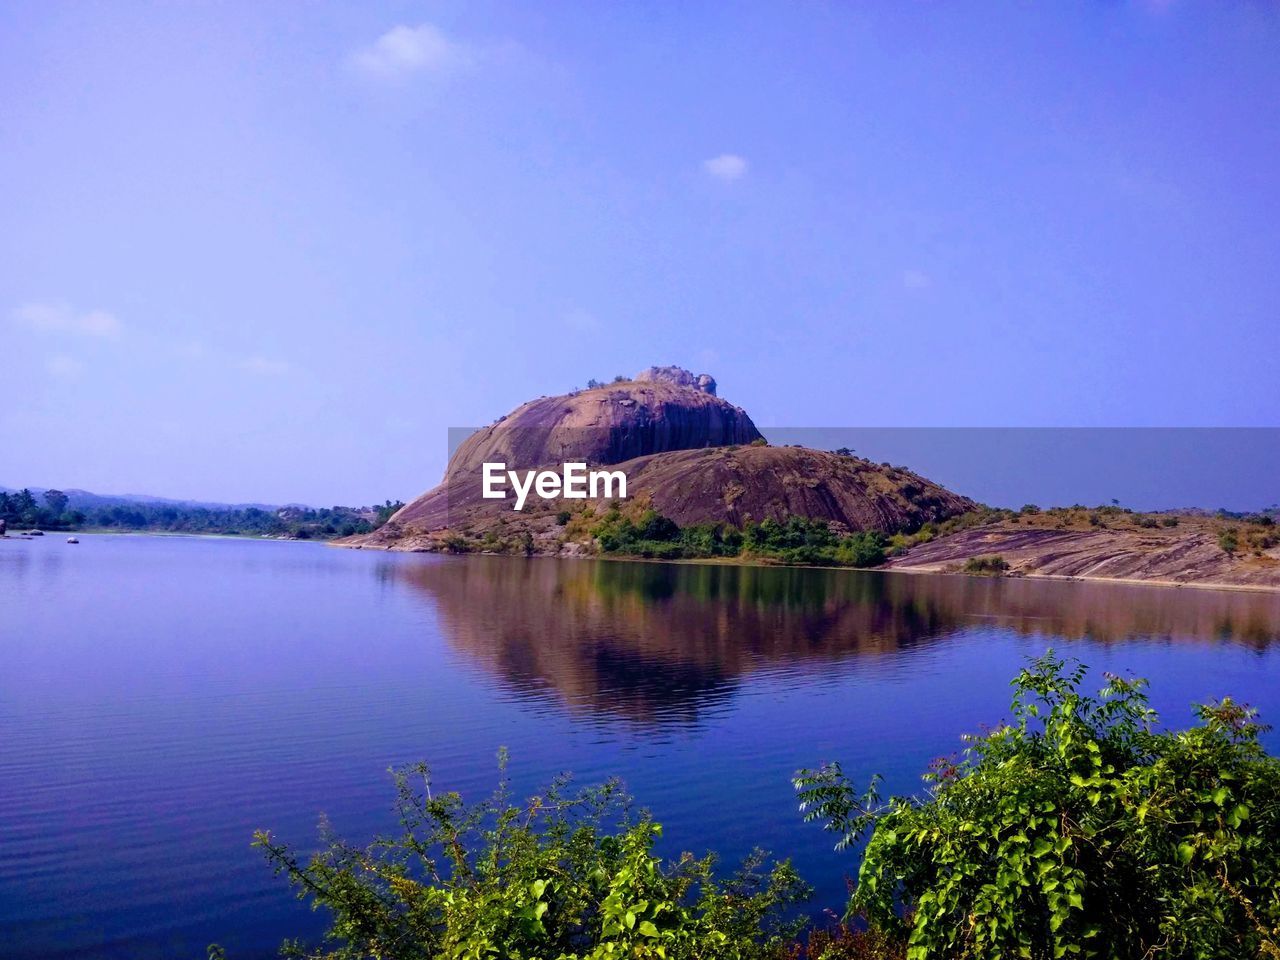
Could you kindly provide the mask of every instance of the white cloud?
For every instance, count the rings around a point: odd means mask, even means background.
[[[744,176],[748,169],[748,163],[746,159],[738,155],[726,153],[704,161],[703,168],[710,175],[720,180],[728,182],[737,180]]]
[[[911,290],[921,290],[926,289],[932,286],[932,278],[922,270],[916,269],[907,269],[902,272],[901,279],[904,287]]]
[[[76,358],[64,355],[57,355],[49,358],[46,364],[46,369],[50,375],[63,380],[77,379],[84,371],[84,364]]]
[[[27,303],[12,311],[12,317],[15,322],[41,332],[60,333],[71,333],[85,336],[105,338],[118,336],[122,328],[120,321],[112,313],[99,309],[82,312],[77,312],[64,303]]]
[[[255,355],[242,360],[238,365],[240,369],[250,373],[265,376],[282,376],[291,372],[293,366],[287,361],[270,359],[259,355]]]
[[[389,30],[372,43],[355,51],[349,58],[350,65],[361,73],[381,79],[396,79],[417,73],[450,74],[469,68],[476,62],[476,50],[471,45],[448,37],[437,27],[429,23],[423,23],[416,26],[398,25]]]

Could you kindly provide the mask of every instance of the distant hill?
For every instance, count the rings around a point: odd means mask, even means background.
[[[48,489],[60,489],[68,496],[70,508],[83,510],[87,508],[136,504],[165,505],[180,508],[191,508],[213,510],[234,510],[257,509],[267,511],[275,511],[284,507],[304,507],[300,504],[229,503],[207,501],[176,499],[144,494],[101,494],[77,488],[53,488],[29,486],[29,490],[39,498]],[[0,485],[0,493],[16,493],[20,489]]]

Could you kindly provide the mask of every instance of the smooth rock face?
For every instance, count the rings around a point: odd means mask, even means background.
[[[580,460],[591,465],[613,464],[653,453],[748,443],[762,437],[745,411],[694,386],[659,380],[610,384],[564,396],[541,398],[523,404],[499,422],[470,436],[452,456],[446,475],[487,462],[506,462],[510,468],[526,469]]]
[[[443,530],[463,509],[479,504],[483,463],[506,463],[508,469],[555,468],[566,462],[584,462],[593,467],[616,464],[653,454],[751,443],[762,436],[744,410],[714,396],[714,380],[705,374],[700,379],[679,368],[652,368],[632,381],[609,384],[563,396],[541,398],[525,403],[496,423],[473,434],[454,452],[441,485],[407,505],[392,518],[401,525]]]

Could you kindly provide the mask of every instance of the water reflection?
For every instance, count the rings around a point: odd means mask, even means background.
[[[803,569],[469,557],[426,562],[420,565],[386,564],[381,574],[398,578],[431,597],[444,635],[455,648],[493,672],[520,697],[554,697],[576,711],[642,723],[695,720],[700,711],[730,695],[746,675],[763,670],[820,673],[840,661],[896,655],[912,647],[940,642],[958,631],[978,627],[1004,629],[1020,634],[1110,642],[1138,637],[1185,642],[1224,642],[1262,649],[1280,637],[1280,595],[1174,589],[1115,584],[1066,583]]]

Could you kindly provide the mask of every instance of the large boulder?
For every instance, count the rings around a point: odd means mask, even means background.
[[[668,366],[664,367],[652,366],[634,376],[634,380],[640,382],[665,382],[694,388],[712,395],[716,394],[717,384],[713,377],[707,374],[694,375],[689,371],[676,366]]]
[[[510,470],[556,467],[566,462],[583,462],[593,467],[620,463],[651,454],[750,443],[762,437],[745,411],[715,396],[715,381],[706,374],[696,376],[683,369],[650,367],[635,378],[555,397],[543,397],[527,402],[493,424],[474,433],[461,444],[450,459],[443,483],[399,510],[392,520],[402,527],[443,530],[460,511],[479,504],[483,463],[505,463]]]

